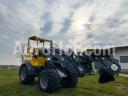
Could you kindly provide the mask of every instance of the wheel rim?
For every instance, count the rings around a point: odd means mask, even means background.
[[[22,67],[21,70],[21,75],[20,73],[21,77],[21,80],[25,80],[25,79],[27,75],[27,71],[26,67]]]
[[[117,65],[116,64],[112,64],[111,67],[111,68],[113,71],[117,71],[119,69]]]
[[[43,76],[43,74],[40,78],[40,84],[42,89],[45,90],[47,89],[48,85],[48,80],[47,76]]]

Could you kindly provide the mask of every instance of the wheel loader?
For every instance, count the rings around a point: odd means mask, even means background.
[[[56,91],[61,87],[75,88],[78,82],[78,78],[87,75],[91,75],[91,74],[94,70],[95,67],[95,69],[97,69],[100,75],[99,82],[101,83],[105,83],[114,80],[113,74],[119,73],[120,69],[120,66],[116,60],[104,56],[96,56],[92,53],[91,55],[87,55],[83,52],[76,54],[72,50],[68,50],[72,52],[67,52],[64,50],[57,48],[54,43],[50,40],[45,39],[37,36],[32,36],[28,38],[27,51],[27,53],[23,55],[22,56],[22,64],[19,71],[20,81],[24,84],[29,85],[27,84],[32,84],[35,78],[38,77],[38,82],[39,88],[43,91],[51,93]],[[93,66],[92,63],[96,63],[93,69]],[[118,68],[115,68],[115,66],[117,67],[118,64]],[[67,54],[70,53],[72,54]]]
[[[101,50],[100,49],[101,53],[97,55],[93,54],[95,53],[93,52],[98,50],[92,50],[92,53],[89,55],[85,54],[88,52],[78,52],[78,53],[75,57],[74,61],[76,61],[73,63],[77,63],[78,75],[79,77],[83,77],[83,76],[98,72],[100,74],[99,83],[106,83],[110,81],[114,81],[115,80],[114,76],[119,74],[117,73],[120,73],[121,69],[121,67],[119,63],[119,61],[107,54],[107,51],[104,55],[103,52],[105,50]]]
[[[19,71],[20,79],[23,84],[32,84],[36,76],[37,77],[39,78],[38,84],[39,82],[39,88],[43,91],[50,92],[54,92],[58,90],[60,86],[65,87],[73,88],[76,87],[78,79],[78,76],[76,75],[76,71],[73,64],[71,64],[69,60],[66,60],[66,54],[64,57],[64,53],[63,53],[63,57],[60,53],[61,52],[64,52],[58,49],[59,48],[54,47],[53,42],[50,40],[46,40],[48,39],[41,38],[37,36],[31,36],[33,37],[29,37],[27,47],[27,53],[24,55],[22,55],[22,64]]]

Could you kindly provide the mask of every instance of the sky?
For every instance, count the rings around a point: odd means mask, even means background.
[[[28,37],[35,34],[52,40],[56,42],[61,41],[63,46],[67,44],[68,47],[78,48],[82,49],[91,48],[99,46],[101,47],[110,46],[121,46],[128,45],[128,0],[0,0],[0,53],[3,54],[12,54],[15,44],[16,41],[26,42],[24,40]]]

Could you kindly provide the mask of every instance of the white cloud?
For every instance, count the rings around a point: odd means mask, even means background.
[[[76,10],[74,15],[72,19],[73,22],[71,26],[70,25],[69,33],[68,31],[67,35],[73,35],[75,40],[74,39],[74,43],[77,43],[77,45],[82,47],[84,48],[88,47],[105,46],[117,46],[124,45],[128,44],[125,42],[128,41],[128,29],[126,29],[128,22],[125,22],[121,24],[117,24],[120,22],[125,21],[128,19],[128,12],[127,14],[128,10],[124,12],[121,16],[116,16],[115,14],[120,12],[126,8],[124,7],[125,8],[120,7],[125,0],[96,0],[94,3],[88,6],[86,4],[82,6],[78,9]],[[112,26],[116,23],[117,23],[115,27],[113,29]],[[113,19],[115,19],[119,22],[117,22]],[[90,21],[91,17],[93,17],[92,20],[91,19]],[[106,23],[108,22],[108,19],[110,23]],[[121,37],[124,36],[126,37]]]
[[[55,40],[60,40],[65,41],[67,45],[71,43],[67,41],[70,39],[74,40],[75,45],[80,45],[81,48],[85,48],[89,46],[93,47],[94,46],[98,45],[102,46],[109,45],[117,45],[115,46],[123,45],[127,44],[126,40],[128,40],[128,30],[127,26],[128,22],[128,10],[127,4],[128,4],[127,0],[0,0],[0,36],[1,40],[0,44],[6,46],[2,49],[8,50],[5,47],[9,46],[9,48],[12,48],[16,40],[22,40],[32,34],[39,34],[43,36],[49,37],[50,39],[52,38]],[[46,30],[41,30],[42,27],[45,26],[45,22],[49,20],[49,21],[52,21],[51,28],[50,32],[49,32],[45,34],[43,32]],[[60,32],[64,25],[64,23],[67,18],[71,21],[71,24],[68,24],[69,28],[67,32],[60,33]],[[44,19],[43,16],[48,13]]]

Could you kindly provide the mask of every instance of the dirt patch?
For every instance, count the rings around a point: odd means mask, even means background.
[[[128,89],[128,86],[127,86],[123,84],[119,84],[115,85],[117,89],[121,89],[119,90],[124,89]]]

